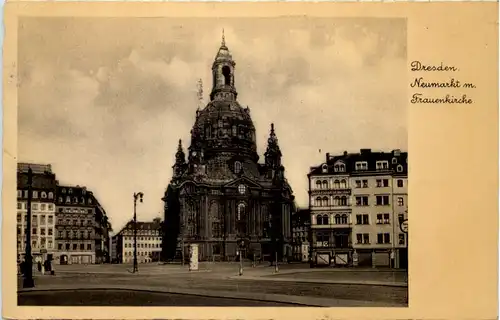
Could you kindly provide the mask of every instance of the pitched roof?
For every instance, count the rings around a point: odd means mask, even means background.
[[[360,174],[365,175],[368,173],[379,172],[376,167],[377,161],[388,161],[389,166],[387,172],[394,174],[407,175],[407,160],[408,156],[407,152],[403,152],[400,150],[393,150],[390,152],[373,151],[370,149],[361,149],[359,153],[349,153],[346,151],[340,155],[334,155],[326,154],[326,162],[314,167],[310,168],[309,175],[332,174]],[[362,171],[356,169],[356,162],[367,162],[367,169]],[[341,163],[345,164],[346,169],[345,172],[339,172],[335,170],[335,165]],[[398,172],[397,168],[400,164],[402,166],[402,170]],[[326,172],[323,172],[323,168],[327,168]]]

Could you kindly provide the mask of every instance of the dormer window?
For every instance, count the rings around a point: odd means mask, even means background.
[[[328,168],[327,164],[323,164],[321,170],[322,168],[322,173],[327,173],[328,172]]]
[[[344,163],[340,162],[334,165],[334,172],[344,172],[346,171],[346,167]]]
[[[46,199],[47,197],[47,193],[45,192],[41,192],[41,197],[42,199]]]
[[[389,168],[388,163],[388,161],[377,161],[376,164],[376,170],[387,170]]]
[[[72,189],[70,189],[72,188],[68,189],[68,194],[72,194]]]
[[[392,164],[397,164],[397,159],[398,158],[394,157],[392,159]]]
[[[367,170],[368,168],[368,163],[365,161],[359,161],[355,163],[355,166],[356,170]]]
[[[403,172],[403,166],[402,165],[398,165],[397,168],[397,172]]]
[[[38,192],[37,191],[33,191],[32,196],[33,194],[33,198],[36,198],[34,199],[38,198]]]
[[[241,162],[237,161],[234,164],[234,171],[237,175],[238,174],[241,172],[242,166]]]
[[[62,190],[63,195],[64,194],[66,193],[66,189],[64,187]]]

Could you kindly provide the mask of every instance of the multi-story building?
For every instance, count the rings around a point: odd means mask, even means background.
[[[313,262],[320,264],[356,264],[362,266],[383,266],[406,267],[407,261],[406,238],[399,225],[407,216],[407,153],[396,150],[389,152],[373,152],[369,149],[363,149],[358,153],[345,153],[337,156],[327,154],[325,163],[311,169],[309,174],[311,222],[313,245]]]
[[[295,261],[308,262],[310,257],[310,237],[309,239],[310,231],[310,219],[311,217],[309,209],[299,209],[292,214],[291,222],[292,224],[292,260]]]
[[[19,163],[17,171],[17,250],[18,260],[24,260],[24,256],[26,247],[26,236],[27,232],[31,232],[31,249],[34,262],[41,262],[46,259],[53,259],[55,248],[55,205],[54,200],[57,182],[55,174],[53,173],[50,165],[23,163]],[[31,230],[27,230],[28,169],[32,168],[32,194],[31,211],[32,215]]]
[[[138,263],[147,263],[159,261],[162,248],[162,234],[161,221],[158,217],[151,222],[137,222],[137,259]],[[129,221],[122,229],[119,233],[114,236],[112,242],[116,247],[116,262],[125,264],[133,263],[134,255],[134,221]]]
[[[109,232],[111,227],[105,212],[94,195],[84,187],[76,186],[58,186],[56,196],[56,224],[57,234],[56,236],[58,256],[55,263],[66,264],[88,264],[109,262]]]

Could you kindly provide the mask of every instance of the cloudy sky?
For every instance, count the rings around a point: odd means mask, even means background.
[[[204,84],[206,103],[211,86],[211,65],[221,41],[221,29],[225,29],[226,42],[236,62],[236,85],[241,105],[249,106],[257,132],[257,143],[261,158],[265,149],[270,123],[274,121],[280,145],[283,151],[287,177],[293,188],[300,206],[307,206],[307,174],[309,167],[322,163],[325,152],[337,153],[365,148],[388,150],[407,147],[406,21],[402,19],[351,19],[271,18],[265,19],[82,18],[22,18],[19,25],[19,124],[18,157],[20,161],[51,163],[61,184],[85,185],[94,192],[106,210],[116,232],[133,216],[133,192],[144,191],[146,200],[138,208],[139,220],[148,220],[161,215],[163,205],[161,198],[170,179],[178,138],[187,145],[197,106],[196,81],[201,78]]]

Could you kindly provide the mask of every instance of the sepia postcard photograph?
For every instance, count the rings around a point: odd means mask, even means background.
[[[289,316],[312,317],[325,317],[324,311],[313,313],[319,307],[358,312],[356,317],[374,317],[372,308],[406,318],[412,304],[424,308],[426,302],[414,302],[452,287],[432,288],[453,281],[453,262],[466,264],[473,274],[480,270],[476,291],[490,295],[481,307],[490,316],[496,295],[496,285],[480,289],[482,277],[496,283],[497,244],[471,251],[478,241],[461,234],[462,258],[442,239],[452,232],[439,221],[452,218],[458,234],[467,231],[462,212],[474,205],[476,196],[462,200],[467,191],[442,178],[452,176],[442,162],[458,161],[449,149],[461,143],[465,153],[479,152],[479,142],[494,153],[489,169],[495,170],[497,117],[494,94],[497,71],[487,76],[476,71],[492,63],[498,48],[498,29],[489,24],[497,19],[482,6],[466,10],[454,7],[461,17],[488,18],[477,30],[487,30],[475,45],[482,50],[471,65],[423,39],[405,6],[384,15],[384,6],[373,7],[373,14],[361,14],[361,10],[332,13],[303,15],[293,4],[288,14],[272,10],[272,5],[252,6],[242,15],[244,4],[220,5],[222,15],[215,12],[216,5],[197,5],[207,13],[189,14],[189,6],[172,5],[179,13],[159,4],[124,5],[114,15],[110,4],[60,5],[58,14],[41,14],[46,5],[13,6],[6,18],[8,51],[4,58],[4,121],[16,122],[4,127],[4,190],[3,204],[9,213],[3,223],[4,277],[8,277],[13,303],[19,318],[32,318],[38,310],[56,307],[224,307],[215,310],[245,310],[257,317],[260,307],[275,307],[266,317]],[[460,135],[469,129],[475,132],[476,143],[450,136],[457,125],[452,114],[471,121]],[[482,237],[497,238],[496,198],[483,205],[491,225]],[[454,205],[444,209],[440,194],[442,188],[454,188]],[[172,313],[139,311],[131,317],[165,317]],[[416,41],[439,58],[408,49]],[[421,24],[435,31],[440,25],[429,17]],[[498,187],[496,175],[487,188],[494,197]],[[126,313],[107,313],[105,318],[126,317]],[[200,310],[190,318],[205,318],[208,314]],[[84,315],[66,311],[66,318]],[[448,318],[439,310],[432,315]],[[470,315],[482,316],[472,309]]]

